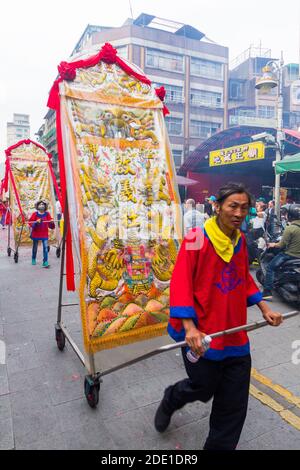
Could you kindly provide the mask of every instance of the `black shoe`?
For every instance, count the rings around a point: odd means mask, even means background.
[[[273,296],[271,291],[269,290],[264,290],[262,294],[264,300],[271,300]]]
[[[162,433],[167,429],[170,423],[171,418],[174,411],[169,411],[169,410],[166,404],[165,399],[163,399],[160,404],[156,412],[154,422],[155,429],[159,432]]]

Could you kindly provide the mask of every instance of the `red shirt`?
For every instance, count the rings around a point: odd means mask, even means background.
[[[36,240],[45,240],[49,238],[48,235],[48,229],[54,229],[55,225],[52,218],[49,213],[50,212],[46,212],[42,214],[36,212],[31,215],[31,216],[29,220],[29,224],[31,228],[31,236],[30,234],[31,239]]]
[[[188,239],[184,240],[178,255],[177,261],[174,269],[170,287],[170,318],[168,329],[170,336],[177,341],[185,341],[185,331],[181,320],[185,318],[193,319],[198,329],[208,335],[214,333],[247,324],[247,306],[254,305],[262,300],[262,296],[249,271],[248,257],[246,243],[244,235],[240,239],[230,263],[226,263],[222,258],[218,256],[205,231],[204,234],[204,242],[200,249],[187,249]],[[205,354],[204,358],[214,360],[221,360],[227,357],[248,355],[250,350],[248,337],[246,331],[213,339],[211,347]],[[202,230],[194,229],[195,234]]]

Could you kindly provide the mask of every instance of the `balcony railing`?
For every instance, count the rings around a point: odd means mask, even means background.
[[[277,123],[276,119],[272,118],[262,118],[254,116],[229,116],[229,125],[232,126],[255,126],[260,127],[275,128],[277,127]]]

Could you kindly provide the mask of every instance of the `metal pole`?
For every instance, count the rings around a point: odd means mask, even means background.
[[[276,163],[280,161],[281,157],[283,136],[282,128],[283,130],[283,69],[284,63],[283,58],[283,54],[281,54],[280,66],[278,70],[279,72],[279,84],[278,82],[279,88],[278,102],[277,119],[277,136],[276,141],[277,139],[276,156]],[[275,213],[279,222],[280,220],[280,175],[276,173],[275,169],[275,192],[274,196],[275,204]]]
[[[63,282],[64,282],[63,278],[65,259],[66,242],[67,228],[69,214],[68,209],[68,203],[67,196],[65,201],[64,222],[63,232],[62,247],[61,258],[60,279],[59,289],[58,310],[57,321],[59,325],[61,323],[62,313],[62,308],[63,286]]]
[[[127,367],[165,352],[167,352],[181,348],[187,346],[186,341],[175,343],[163,346],[155,350],[138,357],[127,362],[114,367],[108,370],[101,373],[101,378],[107,375]],[[236,333],[242,331],[254,331],[270,324],[265,320],[260,321],[254,322],[234,328],[227,330],[222,331],[209,335],[211,339]],[[293,311],[282,315],[283,320],[287,320],[296,316],[300,313],[299,311]]]

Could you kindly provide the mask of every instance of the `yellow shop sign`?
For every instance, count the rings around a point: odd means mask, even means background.
[[[246,162],[264,159],[265,157],[265,146],[263,142],[254,142],[247,144],[242,144],[237,146],[210,152],[209,157],[209,166],[211,167],[224,165],[233,164],[241,162]]]

